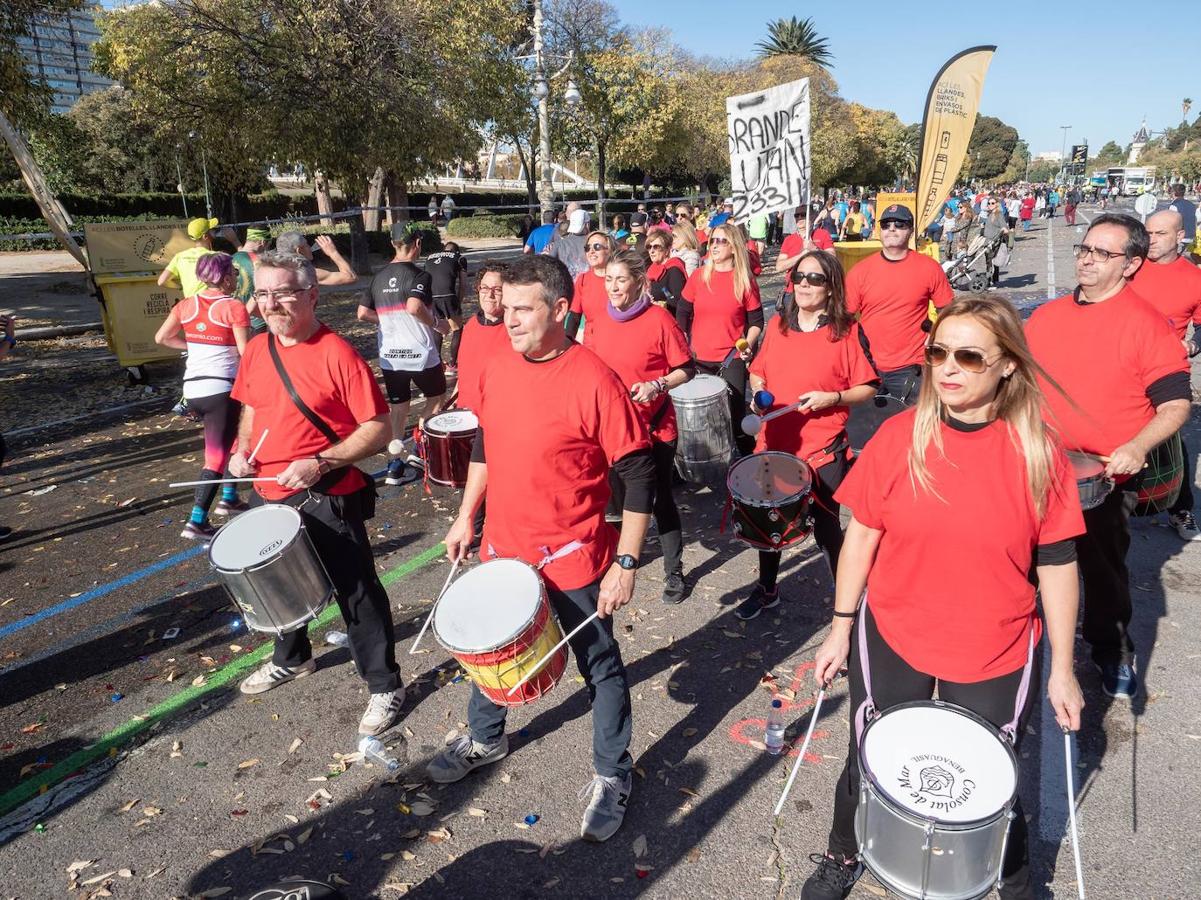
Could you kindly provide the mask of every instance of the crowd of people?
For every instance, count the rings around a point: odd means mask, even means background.
[[[359,732],[379,735],[398,722],[405,694],[393,649],[393,622],[364,525],[374,512],[375,486],[354,464],[388,448],[387,482],[402,485],[419,477],[405,458],[413,384],[423,393],[426,417],[451,404],[473,411],[479,422],[459,511],[444,540],[450,560],[516,558],[537,568],[578,663],[591,701],[594,777],[586,787],[582,837],[604,842],[620,828],[632,796],[630,693],[612,615],[631,600],[652,518],[663,556],[663,602],[681,604],[694,587],[685,568],[675,460],[678,429],[670,392],[703,373],[725,381],[736,458],[758,453],[787,454],[809,475],[814,538],[829,564],[836,592],[831,629],[816,656],[815,681],[823,688],[844,668],[850,673],[851,739],[835,797],[829,844],[801,894],[807,900],[846,897],[862,868],[853,825],[860,780],[857,747],[866,720],[901,704],[938,697],[972,711],[1018,746],[1043,684],[1060,726],[1077,730],[1083,705],[1073,647],[1082,576],[1084,636],[1106,695],[1131,699],[1140,689],[1126,558],[1133,515],[1157,448],[1177,438],[1191,403],[1188,324],[1201,325],[1201,274],[1186,256],[1186,216],[1172,207],[1146,222],[1108,211],[1095,216],[1074,248],[1077,288],[1039,308],[1025,324],[1008,301],[987,293],[956,297],[939,263],[910,247],[916,223],[909,207],[838,195],[812,208],[771,215],[736,224],[730,200],[713,210],[642,208],[596,227],[574,203],[530,229],[516,262],[485,261],[476,272],[477,313],[463,317],[468,279],[458,247],[425,247],[427,231],[403,223],[392,229],[393,258],[373,278],[357,315],[377,327],[382,390],[366,361],[317,317],[319,274],[304,236],[280,235],[272,251],[252,232],[241,250],[248,266],[213,248],[216,222],[193,222],[196,248],[175,258],[162,279],[182,283],[184,296],[158,331],[161,344],[188,349],[184,396],[205,427],[203,480],[261,475],[249,504],[286,503],[299,509],[335,584],[355,666],[372,693]],[[473,685],[467,713],[469,733],[454,740],[428,764],[434,781],[451,783],[506,756],[505,710]],[[1035,214],[1036,192],[1002,191],[949,197],[937,239],[966,240],[974,227],[998,247]],[[242,682],[247,694],[268,690],[313,672],[312,649],[302,628],[277,639],[273,659]],[[1033,897],[1025,819],[1018,807],[1009,833],[998,892],[1003,898]],[[783,547],[758,549],[758,578],[735,612],[748,621],[785,600],[778,582]],[[248,506],[234,490],[198,487],[184,536],[211,538],[209,515],[234,515]],[[1068,451],[1091,455],[1115,486],[1100,504],[1083,509]],[[851,408],[881,398],[893,412],[856,456],[846,433]],[[786,290],[768,315],[759,285],[763,256],[775,244]],[[831,246],[876,233],[882,248],[845,271]],[[1191,471],[1170,518],[1185,540],[1201,539],[1192,511]],[[775,412],[754,437],[737,427],[746,414]],[[1078,190],[1044,195],[1045,208],[1080,204]],[[328,279],[345,275],[331,242]],[[1038,672],[1044,638],[1051,648],[1049,672]],[[971,583],[976,593],[964,604],[959,586]]]

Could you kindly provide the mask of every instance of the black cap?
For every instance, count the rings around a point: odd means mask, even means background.
[[[892,220],[901,222],[912,226],[914,222],[913,214],[908,207],[898,204],[894,204],[889,206],[877,215],[880,221]]]
[[[630,217],[630,224],[632,227],[641,226],[645,226],[647,222],[647,214],[642,212],[634,212]]]

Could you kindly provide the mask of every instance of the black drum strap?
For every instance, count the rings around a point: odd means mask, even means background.
[[[268,339],[269,351],[274,365],[283,385],[296,407],[313,426],[333,445],[339,443],[340,439],[333,428],[307,406],[296,390],[285,368],[276,346],[274,334],[269,334]]]

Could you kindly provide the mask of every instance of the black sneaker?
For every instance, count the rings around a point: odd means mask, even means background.
[[[1109,697],[1130,700],[1136,695],[1139,689],[1139,680],[1132,664],[1124,662],[1097,663],[1101,676],[1102,688]]]
[[[770,593],[760,584],[756,584],[750,596],[737,608],[735,613],[737,618],[744,621],[748,621],[754,619],[764,610],[773,608],[779,604],[780,597],[778,588]]]
[[[420,480],[420,473],[415,467],[408,465],[405,461],[395,457],[388,464],[385,480],[386,485],[401,486]]]
[[[0,526],[0,541],[5,540],[13,534],[13,528],[6,526]]]
[[[181,537],[191,540],[208,541],[216,534],[216,528],[207,523],[202,523],[198,524],[189,521],[185,526],[181,533]]]
[[[665,582],[663,592],[661,598],[662,602],[674,605],[682,602],[685,598],[687,594],[687,585],[681,572],[674,572],[667,576]]]
[[[802,889],[801,900],[846,900],[863,869],[862,865],[858,860],[848,863],[841,863],[827,854],[810,854],[810,860],[816,863],[818,868],[806,881]]]

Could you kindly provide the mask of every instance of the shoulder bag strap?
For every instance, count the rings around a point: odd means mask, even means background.
[[[307,406],[296,390],[285,368],[277,349],[274,334],[268,334],[268,341],[269,351],[274,365],[282,383],[296,407],[313,426],[329,441],[331,445],[339,443],[340,439],[333,428]]]

